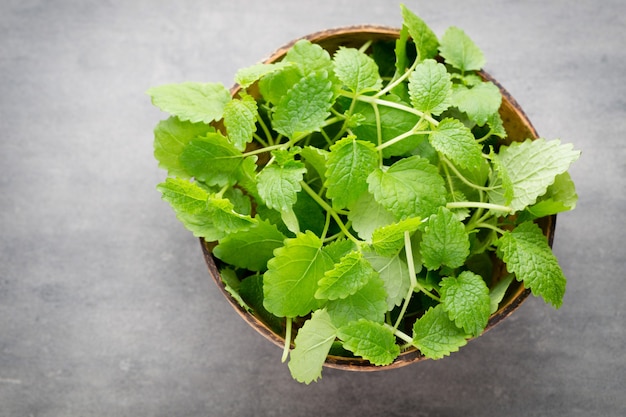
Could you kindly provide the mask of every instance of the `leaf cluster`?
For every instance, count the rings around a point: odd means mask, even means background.
[[[430,358],[443,358],[483,332],[514,277],[557,309],[562,303],[566,282],[561,269],[535,219],[575,208],[577,195],[567,170],[580,153],[558,140],[539,139],[503,144],[507,133],[499,112],[502,100],[500,89],[480,76],[485,60],[481,51],[462,30],[452,26],[439,39],[417,15],[402,6],[403,25],[396,43],[373,40],[357,48],[343,46],[332,53],[307,40],[298,41],[279,62],[257,64],[238,71],[235,78],[239,88],[234,96],[221,84],[188,82],[150,88],[153,104],[172,115],[155,127],[154,156],[169,177],[157,187],[178,218],[194,235],[217,243],[213,253],[220,261],[226,286],[241,303],[270,323],[280,320],[296,332],[294,349],[290,353],[289,368],[296,380],[307,383],[319,379],[324,361],[332,351],[361,357],[380,367],[392,363],[405,348],[414,347]],[[504,262],[512,275],[502,280],[493,280],[493,262]]]

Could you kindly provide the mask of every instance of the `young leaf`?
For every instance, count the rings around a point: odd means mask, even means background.
[[[292,64],[285,62],[276,62],[274,63],[263,63],[257,64],[238,70],[235,76],[235,82],[243,88],[247,88],[255,82],[270,74],[274,73]]]
[[[306,170],[303,163],[295,160],[282,166],[276,164],[268,165],[259,173],[257,185],[259,194],[267,207],[283,212],[291,208],[297,200],[297,194],[301,189],[300,183]]]
[[[319,176],[323,184],[326,179],[326,165],[328,157],[329,152],[325,150],[317,148],[313,146],[307,146],[302,149],[300,154],[304,160],[306,164],[310,165]],[[309,175],[311,175],[311,171],[309,170]]]
[[[491,82],[483,82],[471,88],[456,88],[452,97],[452,105],[456,106],[461,111],[466,113],[470,120],[482,127],[489,120],[492,115],[497,114],[501,104],[502,98],[501,92],[496,85]]]
[[[227,130],[228,137],[235,147],[239,150],[244,150],[247,143],[252,141],[253,135],[256,130],[256,121],[258,114],[256,100],[252,97],[248,95],[244,95],[239,99],[232,100],[225,106],[224,113],[224,124]]]
[[[557,308],[561,307],[566,286],[566,279],[547,241],[540,228],[530,220],[519,225],[511,231],[505,232],[496,242],[498,256],[506,263],[507,269],[516,275],[516,279],[523,282],[535,296],[540,296],[548,303]]]
[[[384,321],[385,314],[388,310],[386,299],[387,295],[384,289],[384,284],[375,272],[369,276],[370,277],[367,283],[353,294],[345,298],[328,301],[326,307],[334,324],[339,327],[356,320],[363,319],[379,323]]]
[[[154,133],[155,138],[154,143],[154,157],[159,163],[159,167],[168,170],[168,175],[183,178],[189,178],[190,176],[180,162],[179,159],[186,145],[193,139],[214,131],[214,128],[204,123],[193,123],[186,121],[182,121],[176,117],[172,116],[165,120],[160,121],[155,128]]]
[[[347,88],[355,93],[359,94],[371,91],[376,91],[382,89],[382,81],[380,77],[378,67],[374,60],[369,56],[355,48],[340,47],[334,56],[334,70],[337,77]]]
[[[298,333],[295,339],[295,347],[290,353],[290,360],[288,364],[292,377],[302,383],[308,384],[320,378],[324,363],[332,345],[336,338],[337,330],[332,323],[326,310],[317,310],[312,315],[305,323]]]
[[[286,65],[277,70],[266,75],[260,79],[258,86],[264,100],[273,105],[277,105],[280,101],[294,85],[302,79],[304,75],[299,66],[292,63],[285,63]]]
[[[419,319],[415,323],[413,327],[413,344],[427,357],[433,359],[440,359],[456,351],[461,347],[467,344],[467,338],[471,337],[463,329],[456,326],[454,322],[450,319],[447,312],[443,309],[443,305],[439,305],[432,307]]]
[[[226,105],[231,99],[230,92],[222,84],[216,83],[207,83],[186,82],[179,84],[169,84],[150,88],[147,92],[152,98],[152,103],[157,107],[164,111],[176,116],[183,121],[189,121],[194,123],[201,122],[208,123],[222,118],[223,112]]]
[[[306,76],[293,86],[275,107],[273,115],[273,126],[276,131],[291,139],[301,135],[320,130],[329,114],[332,103],[333,92],[331,83],[326,72],[320,71]]]
[[[373,144],[365,141],[357,140],[355,136],[349,136],[338,141],[330,147],[330,154],[328,155],[326,177],[327,197],[332,199],[333,206],[340,209],[345,207],[353,202],[363,193],[368,190],[367,177],[379,165],[379,156]]]
[[[476,141],[470,130],[459,120],[450,118],[446,118],[441,121],[437,127],[429,136],[430,143],[436,150],[445,156],[457,165],[464,168],[478,171],[486,163],[482,156],[482,147]]]
[[[436,211],[439,206],[445,204],[445,184],[436,167],[431,164],[425,159],[415,155],[398,161],[385,171],[378,168],[371,173],[368,178],[369,190],[378,202],[389,211],[395,214],[397,219],[401,219],[409,217],[418,217],[425,218]]]
[[[470,271],[464,271],[457,278],[451,277],[444,278],[441,282],[440,296],[443,308],[458,327],[462,328],[469,334],[477,336],[485,329],[490,315],[491,302],[488,288],[481,276],[477,275]]]
[[[506,293],[506,291],[510,285],[514,277],[514,274],[510,274],[500,281],[491,289],[489,293],[490,301],[490,314],[495,313],[498,309],[500,303],[503,299]]]
[[[418,229],[421,224],[421,218],[411,217],[389,225],[378,228],[373,232],[372,239],[372,247],[379,255],[391,257],[396,255],[405,245],[404,236],[405,232],[412,233]]]
[[[240,285],[241,284],[234,270],[230,268],[221,269],[219,274],[224,285],[225,290],[238,302],[240,306],[251,312],[253,311],[242,298],[239,293]]]
[[[214,196],[209,196],[207,203],[207,208],[212,218],[214,226],[226,234],[247,230],[255,224],[256,220],[252,218],[248,215],[244,215],[236,212],[233,204],[228,198],[221,198]]]
[[[499,154],[491,154],[497,169],[504,172],[504,176],[510,184],[512,191],[512,198],[509,204],[514,211],[519,211],[536,202],[537,198],[546,193],[548,187],[555,182],[556,176],[567,171],[570,165],[580,157],[580,151],[574,150],[572,144],[563,144],[558,140],[547,141],[541,138],[534,140],[527,140],[523,142],[515,142],[508,146],[501,147]],[[491,200],[497,203],[502,198],[497,191],[490,191],[489,195]]]
[[[388,211],[380,204],[375,200],[373,195],[368,192],[362,194],[358,199],[349,206],[348,218],[352,223],[352,227],[361,239],[367,241],[371,241],[374,230],[380,227],[393,223],[395,219],[394,215]]]
[[[180,156],[180,162],[187,172],[198,180],[212,186],[222,186],[234,184],[237,180],[243,157],[240,151],[233,146],[227,139],[219,133],[209,133],[204,137],[191,140],[185,148]]]
[[[273,251],[283,245],[285,237],[276,226],[264,220],[258,220],[256,224],[249,228],[248,230],[230,234],[219,242],[219,244],[212,250],[215,256],[228,264],[241,268],[248,269],[254,271],[265,271],[267,268],[267,262],[274,256]]]
[[[388,310],[401,304],[406,296],[411,284],[411,280],[407,263],[401,258],[399,253],[392,257],[385,257],[369,251],[364,253],[364,256],[378,273],[380,278],[383,282],[385,290],[387,294],[387,304]]]
[[[339,239],[331,242],[325,245],[323,249],[332,259],[334,263],[339,263],[343,257],[356,250],[356,246],[354,242],[348,239]]]
[[[436,214],[431,215],[422,235],[421,249],[424,265],[429,269],[433,270],[443,266],[447,266],[451,268],[456,268],[462,266],[469,254],[470,242],[464,224],[448,209],[444,207],[440,207]]]
[[[392,363],[400,353],[400,348],[395,342],[395,335],[391,329],[382,324],[363,319],[343,326],[338,329],[338,337],[344,342],[343,346],[354,353],[355,355],[360,356],[378,366],[383,366]]]
[[[538,199],[537,203],[526,208],[519,216],[520,221],[530,220],[574,209],[577,203],[578,196],[576,192],[575,185],[568,172],[556,176],[555,181],[548,189],[546,193]]]
[[[322,249],[323,242],[311,232],[299,233],[294,239],[287,239],[283,247],[276,249],[275,256],[268,263],[268,270],[264,275],[264,304],[266,309],[278,317],[291,317],[304,316],[318,308],[320,303],[314,296],[318,288],[318,283],[326,271],[334,267],[333,261]]]
[[[427,59],[420,63],[414,70],[410,76],[408,86],[412,106],[418,110],[435,115],[439,115],[449,107],[452,90],[452,83],[448,72],[443,64],[438,63],[432,59]]]
[[[482,52],[470,38],[466,35],[464,31],[456,27],[449,27],[442,37],[439,49],[441,55],[447,63],[464,72],[466,71],[479,70],[485,65],[485,60]]]
[[[413,40],[418,53],[418,60],[424,60],[430,58],[434,58],[438,52],[439,41],[433,31],[428,27],[424,21],[403,5],[402,6],[403,25],[407,27],[409,34]]]
[[[330,71],[332,67],[332,63],[331,58],[328,52],[320,46],[305,39],[301,39],[294,44],[287,52],[283,61],[286,62],[298,64],[299,68],[304,71],[306,75],[319,71]]]
[[[370,279],[371,275],[378,275],[372,267],[363,257],[361,251],[354,251],[341,258],[340,262],[335,264],[333,268],[325,273],[318,283],[319,287],[315,294],[315,298],[322,299],[333,300],[347,297],[353,294],[365,285]]]

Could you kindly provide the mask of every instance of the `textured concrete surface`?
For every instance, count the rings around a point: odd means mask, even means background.
[[[440,34],[451,24],[463,28],[486,51],[487,69],[517,98],[542,136],[574,142],[584,155],[571,170],[581,198],[577,210],[559,217],[554,249],[569,280],[564,306],[558,311],[531,297],[511,318],[449,358],[379,373],[352,373],[327,369],[321,382],[306,387],[293,382],[277,348],[245,326],[209,280],[197,241],[181,227],[154,188],[164,177],[152,158],[152,128],[165,115],[151,106],[145,92],[150,86],[187,80],[231,82],[235,69],[255,63],[289,40],[328,27],[364,23],[399,25],[400,15],[397,2],[328,0],[289,1],[1,0],[0,11],[0,417],[63,416],[423,416],[622,416],[626,407],[625,251],[626,197],[626,1],[405,1]]]

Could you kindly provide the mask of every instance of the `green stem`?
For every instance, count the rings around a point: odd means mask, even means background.
[[[291,345],[292,322],[292,318],[287,316],[286,321],[286,329],[285,340],[282,357],[281,360],[283,363],[287,360],[289,353]]]
[[[412,345],[413,343],[413,339],[405,333],[385,323],[384,326],[390,330],[392,330],[395,336],[396,336],[407,343]]]
[[[487,223],[479,223],[474,226],[480,228],[485,228],[493,230],[501,234],[505,234],[506,232],[502,229],[494,225]]]
[[[264,153],[277,149],[285,148],[289,144],[278,144],[276,145],[268,146],[244,153],[240,157],[245,157]]]
[[[491,191],[496,189],[499,187],[486,187],[478,185],[473,183],[463,176],[460,172],[454,165],[453,163],[444,156],[440,155],[440,159],[448,166],[461,181],[470,187],[478,190],[487,191]]]
[[[395,80],[387,85],[380,91],[373,96],[375,97],[381,97],[386,94],[409,77],[412,72],[418,64],[420,60],[416,59],[411,66],[411,67]]]
[[[351,98],[355,98],[360,101],[370,103],[375,103],[375,104],[393,108],[400,110],[422,117],[434,126],[438,126],[439,122],[429,115],[425,113],[413,108],[403,104],[390,101],[384,100],[375,96],[357,95],[351,92],[346,91],[342,91],[341,94],[347,97]]]
[[[514,210],[510,207],[491,203],[470,201],[463,201],[461,202],[450,202],[446,204],[446,208],[450,209],[459,208],[480,208],[508,213],[512,212]]]

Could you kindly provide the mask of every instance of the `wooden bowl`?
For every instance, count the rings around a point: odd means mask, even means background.
[[[366,41],[393,41],[399,37],[399,30],[391,27],[366,25],[345,27],[321,31],[302,37],[321,46],[332,54],[340,46],[360,48]],[[258,316],[244,308],[227,292],[220,276],[212,250],[215,244],[200,239],[204,256],[210,275],[226,299],[237,313],[253,328],[270,341],[281,348],[284,346],[284,334],[280,334],[273,330]],[[534,140],[538,137],[537,132],[515,99],[495,80],[482,70],[479,74],[486,80],[493,82],[501,91],[503,98],[499,112],[508,135],[506,142],[523,141],[529,138]],[[324,366],[338,369],[358,371],[375,371],[396,368],[426,359],[416,348],[410,348],[400,354],[392,364],[385,366],[374,366],[366,359],[328,355]],[[519,281],[513,280],[497,311],[491,315],[484,333],[509,316],[523,303],[530,293]],[[548,244],[552,246],[556,222],[556,214],[537,220],[548,240]],[[278,49],[266,59],[265,63],[280,61],[298,38]],[[494,265],[494,283],[508,274],[504,264],[497,261]],[[239,87],[235,85],[230,91],[234,96],[238,93]]]

